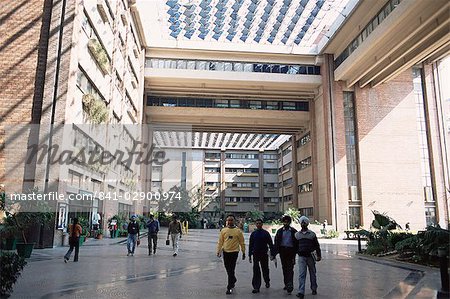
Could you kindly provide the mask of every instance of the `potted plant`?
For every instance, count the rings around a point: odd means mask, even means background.
[[[101,229],[100,228],[97,232],[97,237],[96,238],[101,240],[102,238],[103,240],[103,230]]]
[[[13,289],[13,285],[21,274],[21,272],[26,264],[26,262],[24,258],[13,252],[0,252],[0,298],[8,298]]]
[[[16,245],[17,253],[21,256],[26,257],[30,257],[35,244],[32,242],[28,242],[26,235],[26,231],[34,226],[39,226],[47,224],[50,222],[53,216],[47,203],[39,201],[24,201],[12,204],[8,208],[6,204],[6,194],[2,191],[1,198],[1,205],[0,209],[4,211],[6,216],[5,223],[15,227],[14,231],[20,240]],[[35,188],[28,191],[29,194],[36,194],[40,192]]]
[[[82,229],[82,233],[79,239],[80,246],[84,244],[84,242],[86,242],[89,235],[89,222],[87,218],[81,216],[79,217],[78,218],[79,224],[81,225]]]

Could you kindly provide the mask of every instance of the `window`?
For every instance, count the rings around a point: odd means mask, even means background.
[[[266,109],[269,110],[279,110],[279,102],[272,101],[268,101],[267,103],[266,101]]]
[[[266,188],[273,189],[278,188],[278,183],[264,183],[264,188]]]
[[[291,185],[292,185],[293,179],[291,178],[288,179],[283,181],[283,186],[287,187]]]
[[[205,167],[205,172],[208,173],[220,173],[220,167]]]
[[[361,223],[361,208],[359,207],[349,207],[349,225],[350,229],[359,228],[359,227]]]
[[[261,101],[249,101],[249,108],[252,109],[261,109],[262,107]]]
[[[292,146],[290,146],[282,151],[282,155],[285,156],[292,152]]]
[[[313,208],[311,207],[307,207],[309,208],[300,208],[299,211],[302,216],[311,217],[313,216]]]
[[[280,168],[280,172],[284,172],[290,170],[291,168],[292,162],[290,162],[284,165]]]
[[[218,108],[227,108],[229,107],[228,102],[228,100],[215,100],[215,104],[214,106]]]
[[[297,148],[299,148],[305,145],[311,141],[310,133],[308,132],[307,134],[300,138],[297,142]]]
[[[279,202],[279,198],[277,197],[264,197],[264,202],[267,203],[277,203]]]
[[[299,170],[302,170],[310,166],[311,166],[311,157],[309,157],[299,162],[298,165]]]
[[[127,215],[126,217],[128,218],[131,214],[131,207],[133,206],[126,204],[122,203],[118,203],[118,214]],[[123,194],[123,192],[121,189],[121,193]]]
[[[278,169],[272,169],[264,168],[263,171],[264,174],[278,174]]]
[[[219,159],[221,158],[221,154],[219,153],[205,153],[205,159],[212,159],[214,160]]]
[[[160,181],[152,181],[152,186],[151,184],[152,189],[157,190],[161,190],[162,186],[162,182]]]
[[[278,159],[278,155],[276,154],[263,154],[263,159],[266,160],[276,160]]]
[[[152,172],[155,173],[161,173],[162,171],[162,166],[152,166]]]
[[[81,173],[76,172],[72,170],[69,170],[69,174],[68,181],[69,184],[74,187],[81,188],[82,184],[82,180],[83,176]]]
[[[307,182],[309,183],[305,183],[298,186],[298,192],[301,193],[310,192],[314,191],[312,189],[312,182]]]

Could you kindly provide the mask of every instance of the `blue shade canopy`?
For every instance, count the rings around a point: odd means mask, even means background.
[[[320,37],[325,36],[339,14],[341,14],[348,4],[357,5],[351,0],[153,0],[158,2],[158,20],[165,29],[158,31],[163,34],[163,39],[171,39],[195,41],[202,41],[243,44],[242,43],[269,45],[310,47],[315,49]],[[327,17],[332,14],[332,18]]]

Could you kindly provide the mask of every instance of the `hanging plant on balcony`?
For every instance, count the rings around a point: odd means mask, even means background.
[[[88,43],[88,48],[91,53],[97,62],[104,74],[108,74],[110,72],[111,68],[110,62],[106,51],[97,39],[93,38],[91,38]]]
[[[105,123],[108,119],[108,110],[106,105],[103,100],[98,99],[95,95],[91,94],[85,94],[82,99],[83,106],[83,110],[84,110],[91,121],[95,124]]]

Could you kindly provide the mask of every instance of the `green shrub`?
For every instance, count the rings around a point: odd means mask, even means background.
[[[339,236],[339,232],[337,232],[337,231],[333,229],[328,229],[330,230],[325,230],[326,233],[325,238],[329,239],[334,238],[340,237]]]
[[[395,249],[397,243],[404,240],[409,238],[414,235],[410,234],[412,233],[400,232],[391,232],[388,236],[388,245],[390,249]]]
[[[0,270],[1,275],[0,276],[0,297],[5,298],[9,296],[13,289],[13,286],[21,274],[21,272],[27,263],[23,257],[21,257],[16,253],[2,252],[0,255]]]

